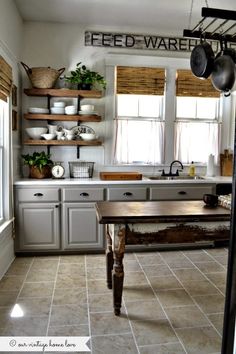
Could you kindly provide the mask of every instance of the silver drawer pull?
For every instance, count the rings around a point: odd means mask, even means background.
[[[126,192],[124,193],[123,194],[123,195],[128,197],[133,195],[134,194],[130,192]]]
[[[185,191],[179,191],[178,194],[181,195],[186,195],[188,193]]]
[[[35,193],[34,196],[39,197],[43,196],[43,194],[41,193]]]
[[[86,192],[82,192],[81,194],[80,192],[80,196],[84,197],[88,197],[90,195]]]

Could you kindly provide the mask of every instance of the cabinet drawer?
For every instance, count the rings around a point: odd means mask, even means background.
[[[77,202],[84,201],[100,201],[104,200],[104,189],[102,188],[74,188],[68,189],[70,188],[66,189],[63,189],[62,194],[63,201],[73,201]]]
[[[168,187],[167,187],[150,188],[150,200],[201,200],[203,196],[203,194],[209,193],[213,193],[213,186],[177,186],[172,187],[170,186]]]
[[[146,188],[132,188],[126,187],[128,188],[108,188],[107,193],[107,197],[109,201],[123,201],[142,200],[146,200],[147,198],[147,192]]]
[[[36,201],[40,202],[59,201],[59,188],[54,189],[52,188],[47,188],[49,189],[43,188],[32,188],[28,189],[21,189],[17,190],[17,195],[19,203],[20,202],[34,202]]]

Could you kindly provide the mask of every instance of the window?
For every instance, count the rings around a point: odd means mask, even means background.
[[[155,164],[163,162],[164,131],[163,112],[164,71],[163,69],[143,68],[118,67],[117,74],[116,116],[115,121],[115,126],[116,136],[115,140],[114,163],[119,164]]]
[[[8,106],[7,103],[0,99],[0,197],[0,225],[3,221],[4,217],[4,204],[5,194],[3,186],[4,186],[3,180],[4,176],[4,147],[4,116],[6,120],[6,115],[8,110]]]
[[[216,162],[218,160],[220,141],[220,101],[219,94],[213,87],[209,86],[209,81],[196,79],[188,70],[179,70],[177,78],[181,79],[179,83],[177,79],[176,92],[176,110],[175,133],[175,158],[182,161],[184,163],[191,163],[191,161],[198,163],[206,163],[210,154],[214,154]]]

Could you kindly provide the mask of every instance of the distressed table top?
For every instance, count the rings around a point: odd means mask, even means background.
[[[153,223],[167,221],[181,221],[208,220],[212,221],[217,220],[230,220],[231,211],[220,206],[214,207],[207,207],[203,201],[154,201],[132,202],[96,202],[96,211],[98,220],[100,224],[125,223],[123,224],[132,223],[146,223],[148,222]]]

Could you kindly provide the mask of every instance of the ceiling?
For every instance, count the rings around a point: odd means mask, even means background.
[[[143,31],[144,29],[157,31],[161,34],[172,34],[172,36],[182,35],[183,29],[186,28],[193,28],[201,18],[201,8],[208,6],[210,7],[236,11],[236,0],[168,0],[120,0],[14,0],[19,11],[24,21],[41,21],[78,24],[89,27],[96,26],[116,27],[121,32],[127,28],[132,28],[137,32],[139,28]]]

